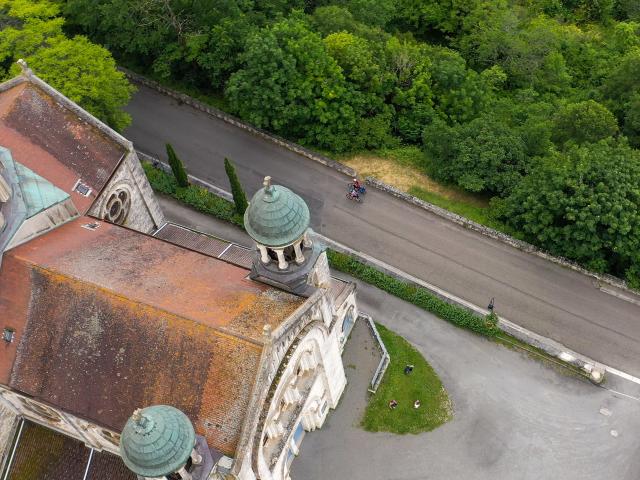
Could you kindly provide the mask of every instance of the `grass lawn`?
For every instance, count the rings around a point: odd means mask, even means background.
[[[424,432],[432,430],[452,419],[452,405],[447,393],[437,375],[421,354],[404,339],[377,323],[377,327],[390,356],[391,361],[376,394],[371,396],[361,424],[366,431],[385,431],[399,434]],[[415,365],[412,374],[405,375],[403,370],[407,364]],[[392,410],[387,406],[392,398],[398,402],[398,406]],[[421,401],[421,406],[416,409],[412,406],[417,398]]]
[[[405,146],[392,149],[382,150],[372,153],[363,153],[343,157],[338,160],[354,168],[361,177],[372,176],[403,191],[423,200],[462,216],[478,223],[503,232],[516,237],[517,233],[503,224],[492,219],[489,214],[489,201],[485,196],[469,193],[455,186],[443,184],[433,179],[424,171],[428,169],[429,160],[424,157],[424,153],[416,146]]]

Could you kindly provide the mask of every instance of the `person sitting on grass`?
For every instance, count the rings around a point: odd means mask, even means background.
[[[418,399],[416,400],[415,400],[414,404],[414,408],[416,409],[420,407],[421,405],[421,403],[419,399]]]
[[[395,399],[392,399],[389,403],[389,408],[393,410],[394,409],[397,407],[398,403]]]

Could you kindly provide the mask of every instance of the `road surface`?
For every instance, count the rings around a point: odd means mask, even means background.
[[[491,297],[495,297],[496,312],[514,322],[539,334],[553,339],[582,354],[636,376],[640,376],[640,299],[626,300],[602,291],[591,278],[470,231],[384,193],[370,188],[363,203],[358,204],[345,198],[348,178],[333,170],[144,87],[140,87],[127,109],[134,121],[124,134],[143,152],[165,158],[165,142],[171,143],[191,174],[228,190],[229,186],[222,160],[227,157],[233,160],[242,183],[249,195],[260,187],[264,176],[271,175],[275,183],[289,187],[304,198],[310,207],[312,228],[330,238],[373,256],[479,306],[486,307]]]
[[[358,284],[358,307],[407,339],[424,355],[440,377],[453,403],[453,420],[428,433],[416,435],[397,435],[365,432],[358,425],[367,402],[367,387],[377,363],[371,360],[371,346],[367,344],[367,325],[357,323],[344,351],[344,363],[348,381],[346,390],[335,412],[331,412],[322,428],[306,434],[298,457],[293,461],[291,477],[295,480],[347,479],[352,480],[553,480],[637,480],[640,476],[640,438],[635,434],[640,426],[640,402],[594,386],[584,379],[578,379],[562,369],[555,369],[520,352],[500,346],[438,320],[430,314],[364,284]]]

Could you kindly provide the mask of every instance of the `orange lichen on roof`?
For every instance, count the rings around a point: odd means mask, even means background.
[[[171,404],[182,410],[191,418],[198,433],[206,437],[210,446],[230,455],[234,454],[259,367],[263,344],[262,328],[266,322],[275,327],[304,303],[303,299],[249,280],[246,270],[121,227],[83,217],[5,253],[0,273],[0,318],[11,318],[20,327],[19,344],[8,383],[12,387],[72,413],[119,431],[135,408],[152,404]],[[98,223],[96,231],[83,228],[88,223]],[[0,381],[6,383],[6,373]]]
[[[81,213],[86,213],[117,167],[125,152],[125,148],[113,139],[109,138],[96,127],[88,123],[71,110],[59,103],[43,90],[27,80],[12,87],[0,92],[0,145],[10,149],[15,160],[26,166],[72,196],[73,202]],[[86,197],[72,190],[79,178],[92,189],[92,196]]]
[[[18,342],[22,339],[26,320],[25,313],[28,309],[31,296],[31,279],[28,270],[23,263],[11,258],[4,258],[0,268],[0,328],[10,328],[14,330],[16,339],[13,343],[1,342],[0,349],[0,383],[8,384],[10,372],[15,359]]]
[[[73,221],[47,234],[12,250],[8,254],[51,271],[76,278],[140,304],[167,311],[212,327],[218,327],[232,334],[239,335],[261,342],[263,325],[269,322],[274,328],[303,303],[303,299],[248,279],[247,270],[121,227],[85,217]],[[94,231],[82,227],[89,223],[96,223],[100,226]]]

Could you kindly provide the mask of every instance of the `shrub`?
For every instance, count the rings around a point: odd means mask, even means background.
[[[192,185],[185,187],[180,187],[174,177],[168,173],[154,167],[150,164],[145,162],[143,165],[144,170],[151,185],[154,190],[171,196],[176,199],[202,212],[244,228],[242,216],[236,212],[234,204],[210,192],[206,189],[198,186]]]
[[[352,257],[329,249],[327,254],[331,268],[335,269],[351,275],[401,299],[413,304],[436,315],[441,318],[450,322],[459,327],[464,328],[485,336],[493,337],[498,333],[497,318],[495,314],[482,317],[476,315],[463,308],[450,304],[430,293],[427,289],[401,281],[370,266],[364,264]]]
[[[188,176],[184,167],[181,161],[177,156],[172,146],[167,143],[166,148],[168,159],[168,161],[178,185],[179,186],[184,188],[189,186]]]
[[[226,158],[224,160],[225,171],[229,179],[231,189],[236,211],[238,214],[243,215],[248,206],[246,195],[236,173],[234,165]]]

